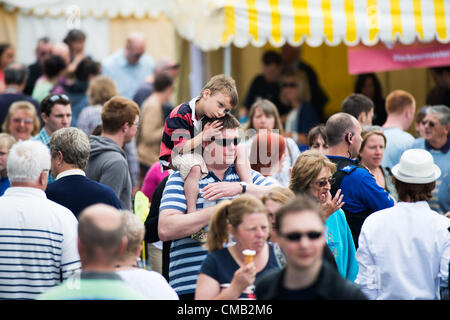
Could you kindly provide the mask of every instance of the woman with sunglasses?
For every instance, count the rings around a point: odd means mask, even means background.
[[[385,189],[398,202],[398,195],[392,180],[392,174],[390,169],[381,165],[386,145],[386,138],[382,131],[374,129],[376,130],[368,130],[362,133],[362,141],[359,154],[358,156],[362,165],[369,169],[376,181],[378,185]]]
[[[304,73],[299,70],[291,70],[284,73],[282,77],[280,99],[283,104],[290,106],[291,110],[288,114],[285,123],[285,131],[299,144],[305,146],[307,145],[307,135],[310,129],[311,129],[319,123],[319,118],[317,112],[309,101],[311,97],[310,96],[308,82]]]
[[[225,200],[218,204],[217,208],[210,221],[208,237],[206,243],[209,253],[202,265],[196,287],[195,299],[224,299],[228,300],[241,299],[252,299],[253,293],[252,287],[255,280],[269,270],[280,268],[275,255],[273,245],[267,242],[270,229],[270,224],[267,211],[262,202],[254,196],[244,194],[232,200]],[[253,259],[250,263],[244,255],[246,249],[252,251]],[[230,244],[230,234],[234,242]]]
[[[341,208],[344,204],[342,196],[339,189],[334,198],[332,198],[330,192],[332,181],[332,176],[336,169],[335,164],[330,161],[326,156],[319,152],[314,150],[309,150],[302,153],[296,162],[292,170],[290,188],[295,193],[305,193],[309,195],[319,203],[323,210],[323,218],[328,229],[326,241],[335,258],[339,273],[345,278],[354,282],[358,272],[358,264],[355,258],[356,251],[351,232],[346,220],[345,214]]]
[[[296,142],[291,138],[285,136],[281,120],[277,108],[274,103],[266,99],[258,99],[252,106],[249,112],[249,121],[245,129],[248,137],[246,143],[248,154],[250,154],[252,143],[257,133],[264,130],[265,131],[269,130],[284,136],[284,137],[285,143],[285,155],[282,164],[282,168],[280,172],[274,174],[273,178],[277,180],[279,184],[287,188],[289,184],[289,172],[295,161],[300,154],[300,151]]]

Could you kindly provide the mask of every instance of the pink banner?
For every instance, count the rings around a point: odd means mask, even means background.
[[[381,43],[375,46],[371,47],[360,45],[348,48],[348,58],[349,74],[355,74],[386,71],[410,68],[419,68],[445,66],[450,65],[450,44],[441,44],[436,42],[425,44],[416,43],[409,45],[396,44],[391,49],[386,47],[386,45]]]

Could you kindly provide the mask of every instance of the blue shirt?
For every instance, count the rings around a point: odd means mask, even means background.
[[[143,54],[135,65],[131,65],[125,57],[123,49],[121,49],[106,58],[102,64],[102,69],[103,75],[113,78],[115,81],[120,95],[128,99],[132,99],[145,78],[154,73],[155,64],[153,58],[147,54]]]
[[[340,188],[343,195],[343,201],[345,203],[342,209],[349,212],[356,213],[367,211],[375,212],[387,208],[394,206],[394,201],[390,196],[388,192],[378,185],[374,177],[368,170],[361,168],[356,168],[351,174],[345,175],[341,182]],[[328,156],[328,158],[341,158],[334,156]]]
[[[436,181],[436,186],[432,193],[433,198],[429,200],[428,203],[431,209],[441,214],[445,214],[446,212],[450,211],[450,178],[449,174],[450,164],[450,155],[449,151],[450,145],[450,139],[447,139],[447,143],[439,150],[433,148],[426,142],[424,138],[417,138],[410,148],[424,149],[431,153],[434,163],[441,169],[441,173],[440,177]]]
[[[341,208],[329,216],[325,224],[327,228],[327,235],[326,239],[328,246],[333,254],[340,274],[344,278],[351,281],[355,280],[358,273],[358,263],[355,257],[356,251],[352,234],[346,220],[344,213]]]
[[[49,150],[50,148],[50,137],[46,131],[44,126],[38,134],[30,139],[31,140],[35,141],[39,141],[43,143]],[[52,176],[52,173],[50,169],[48,176],[48,183],[52,183],[56,180],[57,179]]]
[[[209,276],[217,281],[221,286],[221,290],[228,286],[231,282],[235,273],[240,267],[234,259],[227,248],[224,248],[219,250],[209,253],[205,260],[203,261],[200,272]],[[269,258],[267,263],[263,269],[255,275],[257,279],[267,271],[280,268],[275,255],[273,244],[269,243]],[[249,299],[251,292],[244,291],[238,299]]]
[[[209,252],[203,247],[202,243],[190,237],[173,240],[170,248],[169,283],[178,295],[195,293],[196,283],[201,265]],[[163,194],[160,207],[160,211],[170,209],[185,213],[187,208],[186,200],[184,190],[184,181],[178,170],[169,176]],[[238,196],[222,198],[215,201],[211,201],[203,198],[201,189],[210,184],[221,181],[212,171],[207,176],[199,181],[199,193],[196,206],[197,210],[200,210],[215,205],[220,201],[226,199],[232,199]],[[236,182],[240,181],[234,165],[231,165],[225,173],[223,181],[232,182]],[[260,173],[252,170],[253,185],[271,185]]]
[[[386,138],[386,145],[383,157],[381,164],[382,167],[387,167],[391,169],[399,162],[402,154],[405,150],[409,149],[411,145],[414,141],[414,137],[409,133],[398,128],[387,128],[382,130]]]
[[[113,190],[109,187],[81,175],[68,175],[60,178],[47,186],[46,191],[47,198],[69,209],[78,219],[78,215],[87,207],[94,204],[101,203],[110,205],[118,209],[122,209],[120,202]]]
[[[0,196],[2,196],[6,190],[6,189],[10,187],[10,182],[8,178],[9,177],[3,177],[5,178],[0,178]]]

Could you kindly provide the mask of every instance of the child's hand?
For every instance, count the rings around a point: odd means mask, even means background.
[[[220,120],[216,120],[211,123],[206,124],[203,129],[202,134],[202,140],[205,141],[211,141],[211,138],[216,136],[220,134],[220,130],[223,128],[222,123]]]

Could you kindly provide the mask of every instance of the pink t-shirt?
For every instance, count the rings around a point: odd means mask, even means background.
[[[169,175],[169,170],[165,170],[161,173],[160,163],[156,161],[150,168],[146,174],[141,190],[149,199],[151,202],[153,194],[156,188],[159,184],[165,177]]]

